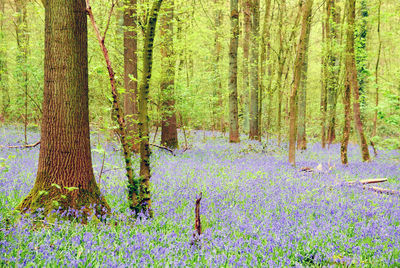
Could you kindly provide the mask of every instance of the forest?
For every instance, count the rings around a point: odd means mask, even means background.
[[[0,1],[0,267],[367,267],[399,267],[400,261],[400,2],[395,0],[4,0]]]

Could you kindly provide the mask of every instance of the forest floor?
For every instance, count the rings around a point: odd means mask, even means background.
[[[349,166],[340,165],[340,145],[334,144],[329,149],[322,149],[320,144],[309,144],[308,150],[297,153],[297,168],[290,166],[287,160],[287,144],[280,147],[273,142],[261,144],[244,139],[241,144],[229,144],[226,137],[208,132],[191,132],[188,138],[189,150],[176,149],[175,156],[165,150],[154,148],[151,160],[152,172],[152,203],[154,219],[130,221],[126,191],[126,181],[121,154],[118,145],[94,134],[92,138],[94,168],[97,179],[105,156],[102,178],[98,180],[102,191],[114,212],[111,225],[94,221],[84,225],[73,222],[58,222],[35,229],[31,219],[23,218],[11,225],[9,220],[14,215],[13,210],[33,186],[38,162],[39,147],[24,149],[0,148],[0,266],[73,266],[78,267],[95,266],[131,267],[135,266],[256,267],[352,265],[382,267],[400,265],[400,215],[399,196],[382,194],[363,189],[361,184],[349,186],[346,181],[385,177],[388,181],[377,186],[400,191],[400,151],[379,151],[378,156],[369,163],[362,163],[358,146],[349,145]],[[203,232],[199,248],[191,245],[194,222],[194,210],[196,195],[203,193],[200,210]],[[0,145],[22,144],[22,130],[2,127],[0,131]],[[33,143],[39,140],[39,133],[31,132],[28,140]],[[314,172],[299,171],[303,167],[312,167]],[[138,158],[134,164],[138,168]]]

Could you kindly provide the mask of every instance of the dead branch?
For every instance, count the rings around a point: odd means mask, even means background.
[[[37,142],[33,144],[20,145],[10,146],[0,146],[0,148],[33,148],[40,144],[40,141]]]
[[[366,179],[358,181],[350,181],[347,183],[351,184],[355,184],[360,183],[364,185],[368,184],[372,184],[377,183],[386,182],[387,180],[387,178],[377,178],[375,179]]]
[[[200,236],[202,232],[200,216],[200,202],[202,198],[202,193],[201,191],[199,195],[197,198],[195,205],[195,223],[193,237],[192,242],[191,240],[191,245],[195,245],[199,247]]]
[[[388,189],[386,189],[379,187],[372,186],[368,187],[364,186],[364,190],[365,189],[376,192],[377,193],[382,194],[395,195],[400,196],[400,191]]]
[[[176,156],[173,150],[167,147],[151,143],[150,142],[150,146],[152,146],[162,149],[169,151],[173,156]]]

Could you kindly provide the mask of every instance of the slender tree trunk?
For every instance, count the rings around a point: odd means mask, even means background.
[[[92,205],[96,216],[109,212],[109,206],[101,194],[94,177],[91,158],[89,128],[88,93],[87,23],[85,0],[72,1],[66,0],[47,0],[45,6],[45,42],[44,91],[43,114],[41,133],[41,144],[38,168],[36,180],[33,188],[25,199],[18,205],[17,210],[24,212],[28,210],[33,212],[40,208],[44,208],[44,215],[49,214],[53,210],[67,211],[71,208],[83,211],[86,216],[93,215]]]
[[[161,52],[162,79],[161,83],[162,105],[161,144],[172,149],[178,148],[178,143],[177,126],[175,108],[174,88],[175,80],[175,62],[173,38],[173,30],[174,8],[174,0],[169,0],[164,2],[164,13],[161,19],[162,26],[161,27],[161,35],[162,39]]]
[[[133,152],[137,153],[139,151],[138,130],[137,118],[138,116],[138,104],[137,100],[138,92],[137,54],[137,12],[136,10],[137,0],[126,0],[124,14],[124,84],[125,88],[124,101],[124,109],[126,124],[127,140],[130,144]]]
[[[355,32],[355,41],[357,49],[355,51],[355,58],[357,70],[357,78],[359,86],[359,93],[360,103],[361,117],[363,117],[363,111],[368,103],[366,102],[367,96],[367,90],[366,86],[369,74],[369,71],[367,66],[368,62],[368,56],[366,44],[367,44],[367,39],[368,27],[367,22],[369,14],[368,13],[367,3],[366,0],[360,0],[360,8],[359,10],[360,14],[360,18],[355,22],[357,30]]]
[[[323,51],[321,59],[321,99],[320,103],[321,119],[321,142],[322,148],[326,148],[326,126],[327,104],[327,88],[326,84],[327,78],[327,66],[325,54],[323,48]],[[324,48],[326,40],[325,28],[325,24],[322,20],[322,44]]]
[[[337,0],[329,0],[326,4],[326,18],[325,22],[326,46],[326,62],[327,66],[326,70],[327,72],[326,76],[327,96],[328,123],[327,134],[327,140],[328,144],[332,144],[336,138],[336,133],[335,129],[336,125],[336,114],[337,98],[339,83],[339,75],[340,65],[338,52],[339,50],[339,45],[338,41],[339,37],[338,32],[338,28],[340,24],[340,15],[339,8],[337,5]]]
[[[5,21],[5,0],[0,0],[0,8],[1,12],[0,17],[0,89],[2,96],[2,105],[0,119],[1,121],[6,120],[8,116],[7,113],[10,102],[8,87],[8,79],[7,64],[7,60],[6,62],[7,57],[6,40],[3,26]]]
[[[359,135],[362,157],[363,161],[369,161],[370,159],[369,151],[368,146],[364,132],[363,128],[363,124],[361,118],[360,104],[359,95],[359,87],[357,79],[357,71],[355,58],[354,39],[354,32],[355,10],[355,0],[349,0],[348,11],[347,49],[346,49],[348,60],[347,58],[346,64],[349,66],[346,72],[350,85],[354,100],[353,105],[353,109],[355,122],[355,126]]]
[[[292,88],[290,94],[290,100],[289,125],[289,161],[291,165],[295,166],[295,159],[297,124],[297,91],[300,84],[302,67],[304,63],[305,54],[306,50],[306,45],[307,25],[311,21],[311,16],[313,0],[306,0],[302,12],[303,16],[301,26],[301,30],[299,42],[297,47],[296,58],[294,66],[294,80]]]
[[[243,86],[242,93],[244,97],[244,124],[243,128],[247,131],[249,126],[250,100],[250,83],[249,68],[249,64],[250,60],[249,55],[251,35],[251,4],[253,0],[242,0],[243,6],[243,23],[244,27],[243,50]]]
[[[238,21],[239,19],[238,4],[238,0],[230,0],[231,35],[229,51],[229,91],[230,89],[229,98],[229,104],[230,130],[229,141],[233,143],[240,142],[239,133],[238,113],[237,86],[237,53],[238,47],[239,29],[239,25]]]
[[[29,39],[27,19],[27,11],[26,7],[27,1],[25,0],[16,0],[15,2],[17,15],[15,24],[16,28],[16,35],[18,50],[17,56],[17,60],[18,80],[19,86],[24,93],[24,116],[23,114],[24,122],[24,141],[27,145],[27,136],[28,114],[28,74],[27,70],[28,60],[28,49]]]
[[[215,71],[215,75],[216,83],[214,92],[214,96],[217,97],[217,103],[216,101],[217,106],[215,110],[217,111],[218,118],[217,122],[219,126],[220,131],[223,132],[225,131],[224,109],[224,105],[222,87],[222,83],[220,69],[220,65],[222,61],[222,46],[220,33],[221,29],[222,21],[223,17],[222,16],[222,11],[220,7],[219,8],[220,2],[219,0],[214,0],[215,10],[215,66],[214,64]]]
[[[305,44],[304,59],[302,67],[299,91],[299,106],[298,104],[299,112],[299,121],[297,135],[297,149],[306,150],[307,146],[306,133],[306,116],[307,84],[308,62],[308,52],[309,40],[311,29],[311,13],[308,20],[306,27]]]
[[[258,117],[259,113],[258,109],[259,103],[259,73],[258,69],[259,63],[259,29],[260,5],[259,0],[252,0],[252,7],[251,5],[252,13],[252,22],[251,27],[252,31],[251,42],[251,53],[250,64],[251,76],[250,105],[250,121],[249,138],[256,140],[261,140],[261,136],[259,132],[259,122]]]
[[[158,0],[153,3],[152,8],[148,16],[148,22],[145,33],[143,52],[143,70],[141,84],[139,94],[139,127],[140,149],[141,162],[140,165],[140,186],[139,201],[140,210],[149,212],[150,217],[152,217],[150,187],[150,179],[151,175],[150,170],[150,158],[149,135],[148,101],[150,81],[152,73],[152,64],[153,48],[157,18],[163,0]]]
[[[262,132],[262,114],[263,92],[265,91],[269,93],[266,87],[263,79],[266,74],[266,65],[269,60],[270,56],[270,45],[269,47],[270,39],[270,14],[271,0],[265,0],[265,9],[263,29],[262,33],[261,42],[261,62],[260,75],[261,73],[260,82],[260,87],[258,117],[258,127],[261,138]],[[270,72],[268,72],[267,79],[271,82]],[[269,62],[267,66],[270,66]],[[268,45],[268,50],[266,49]]]
[[[375,96],[375,108],[373,122],[373,128],[372,135],[373,137],[377,135],[377,119],[379,100],[379,83],[378,79],[379,75],[379,69],[381,50],[382,45],[381,38],[380,30],[381,14],[381,0],[379,0],[378,5],[378,23],[377,27],[378,41],[379,45],[378,46],[378,54],[375,67],[375,85],[376,89]]]

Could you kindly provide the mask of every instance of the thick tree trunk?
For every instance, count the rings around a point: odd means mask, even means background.
[[[301,72],[301,77],[299,91],[299,101],[298,108],[299,114],[299,121],[297,135],[297,149],[306,150],[307,146],[306,131],[306,116],[307,84],[308,62],[308,52],[309,40],[311,29],[311,16],[310,16],[306,26],[305,46],[304,59]]]
[[[131,147],[133,152],[137,153],[139,151],[138,130],[137,118],[138,116],[138,104],[137,100],[138,92],[137,54],[137,25],[136,0],[127,0],[125,4],[124,17],[124,84],[125,88],[124,101],[124,109],[126,124],[126,128],[127,140]]]
[[[149,135],[149,125],[148,108],[149,88],[152,71],[152,65],[153,49],[157,19],[162,2],[162,0],[158,0],[153,3],[152,8],[148,16],[149,17],[145,32],[143,52],[143,70],[141,84],[139,94],[139,128],[140,150],[141,161],[140,166],[140,186],[138,210],[149,213],[150,217],[152,217],[150,187],[150,179],[151,175],[150,170],[150,158]]]
[[[355,10],[355,0],[349,0],[348,9],[348,21],[347,40],[347,44],[346,55],[348,58],[346,61],[346,65],[348,65],[348,69],[346,69],[347,78],[350,85],[354,100],[353,105],[353,109],[355,122],[355,126],[359,135],[362,157],[363,161],[369,161],[370,159],[369,151],[363,128],[363,124],[361,118],[360,104],[359,95],[359,87],[357,79],[357,71],[355,59],[354,38],[354,32]]]
[[[33,188],[25,199],[18,205],[17,209],[22,212],[29,210],[33,212],[40,208],[44,208],[44,214],[49,214],[53,209],[57,210],[60,206],[62,212],[71,208],[79,210],[83,209],[84,215],[102,215],[110,210],[108,204],[101,195],[93,174],[90,146],[89,127],[88,94],[87,22],[85,1],[47,0],[45,7],[45,38],[44,91],[43,114],[41,133],[41,144],[38,168],[36,180]],[[96,210],[93,212],[91,206]],[[84,222],[86,217],[82,218]]]
[[[175,108],[174,90],[175,70],[175,61],[173,45],[173,38],[174,0],[169,0],[164,3],[164,13],[161,19],[162,26],[161,27],[161,35],[162,39],[161,52],[162,79],[161,84],[162,104],[161,111],[162,115],[161,128],[161,144],[169,148],[178,148],[178,143],[177,126]]]
[[[238,111],[237,88],[237,56],[238,44],[239,28],[238,21],[239,17],[238,8],[238,0],[230,0],[230,7],[231,31],[231,35],[229,51],[229,115],[230,121],[229,119],[230,128],[229,137],[229,141],[233,143],[240,142],[239,135]]]
[[[0,121],[4,121],[7,120],[8,114],[8,109],[10,102],[9,92],[8,87],[8,80],[7,63],[6,58],[7,60],[7,55],[6,42],[4,30],[3,26],[5,21],[5,0],[0,0],[0,8],[1,12],[0,17],[0,89],[2,97],[2,105],[1,110]]]
[[[250,105],[250,115],[249,122],[250,120],[249,138],[255,140],[261,140],[261,136],[259,132],[259,122],[258,117],[259,113],[258,109],[259,103],[259,73],[258,69],[259,63],[259,29],[260,5],[259,0],[252,0],[252,4],[251,8],[252,12],[252,20],[251,27],[252,31],[251,40],[250,71],[251,70]]]
[[[306,50],[306,44],[307,26],[310,22],[312,9],[313,0],[306,0],[304,5],[302,11],[303,18],[302,19],[300,37],[299,42],[297,47],[296,58],[294,66],[294,79],[292,89],[291,88],[289,103],[290,101],[289,112],[289,161],[291,165],[295,166],[295,158],[297,126],[297,91],[299,87],[300,83],[302,67],[304,63],[305,54]]]

